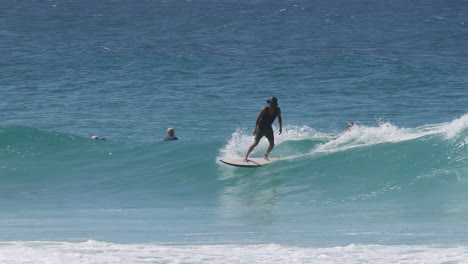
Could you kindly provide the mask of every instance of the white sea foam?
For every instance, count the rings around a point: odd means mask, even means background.
[[[360,263],[395,263],[406,264],[429,263],[433,264],[442,263],[468,263],[468,246],[447,247],[419,245],[415,246],[397,245],[354,245],[331,247],[294,247],[275,244],[253,245],[217,245],[183,246],[148,244],[117,244],[93,241],[79,243],[59,242],[43,242],[21,241],[19,242],[0,242],[0,263],[14,264],[64,264],[107,264],[124,263],[128,264],[151,263],[201,263],[205,264],[244,263],[248,264],[255,263],[313,263],[324,264],[345,263],[349,264]]]
[[[324,139],[333,138],[333,134],[321,133],[307,126],[284,126],[281,136],[278,133],[278,127],[273,127],[275,135],[275,143],[277,146],[288,141],[295,141],[315,139]],[[242,158],[253,141],[254,137],[250,130],[237,129],[231,136],[231,137],[227,143],[220,151],[220,153],[217,159],[226,158]],[[268,141],[264,137],[260,142],[255,151],[261,153],[262,153],[268,148]]]
[[[458,136],[463,131],[467,129],[468,129],[468,114],[466,114],[457,119],[454,120],[448,123],[444,123],[440,125],[439,131],[444,134],[448,139],[453,138]]]
[[[462,115],[464,116],[447,123],[435,124],[431,124],[413,128],[405,128],[399,127],[388,122],[381,123],[377,126],[373,127],[371,126],[355,125],[350,131],[340,134],[335,139],[331,140],[324,144],[320,145],[312,150],[312,154],[319,153],[329,153],[342,151],[353,148],[370,146],[385,143],[394,143],[406,141],[433,135],[439,135],[448,140],[455,138],[468,128],[468,115]]]
[[[342,133],[332,140],[315,148],[312,153],[336,152],[358,147],[370,146],[383,143],[398,142],[415,139],[435,132],[431,131],[423,132],[412,129],[400,128],[387,122],[374,127],[355,125],[350,131]]]
[[[320,132],[308,126],[286,126],[281,135],[277,134],[278,129],[274,127],[276,146],[280,145],[286,142],[306,140],[318,140],[326,142],[315,146],[305,155],[337,152],[355,148],[370,146],[385,143],[394,143],[412,140],[432,135],[438,135],[447,140],[457,138],[464,131],[468,129],[468,115],[464,115],[450,122],[437,124],[430,124],[414,128],[409,128],[399,127],[389,122],[384,122],[380,123],[376,126],[368,126],[357,124],[349,131],[336,133],[328,133]],[[239,129],[232,134],[230,139],[227,143],[220,151],[218,158],[241,158],[245,153],[252,142],[253,138],[250,131]],[[262,153],[268,148],[268,141],[264,139],[260,143],[256,148],[256,152]],[[459,146],[464,146],[468,139],[463,137]],[[293,157],[304,156],[302,153]],[[282,158],[292,158],[288,157],[282,156]],[[275,153],[281,155],[282,153]]]

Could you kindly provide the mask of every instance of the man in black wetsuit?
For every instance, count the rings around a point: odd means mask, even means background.
[[[166,138],[165,136],[164,141],[168,141],[177,140],[179,139],[175,136],[175,132],[173,128],[167,128],[166,133]]]
[[[268,155],[272,150],[274,146],[274,135],[272,125],[276,118],[278,116],[279,130],[279,134],[283,133],[282,132],[282,123],[281,110],[278,106],[277,97],[272,97],[267,100],[268,106],[264,107],[260,112],[256,120],[255,128],[252,135],[255,135],[255,140],[249,148],[244,158],[244,161],[248,161],[248,156],[258,144],[261,138],[264,136],[268,139],[269,143],[269,147],[264,155],[265,159],[268,160]]]

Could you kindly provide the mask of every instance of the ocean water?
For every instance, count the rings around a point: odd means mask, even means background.
[[[385,1],[310,1],[300,0],[182,1],[68,0],[10,1],[0,2],[0,263],[460,263],[468,263],[468,51],[468,1],[405,0]],[[217,161],[224,157],[242,157],[253,140],[251,133],[258,113],[270,96],[277,96],[283,115],[283,132],[280,136],[275,122],[276,147],[270,155],[281,160],[256,169],[230,167]],[[163,142],[167,127],[174,127],[178,141]],[[268,146],[264,138],[250,157],[261,157]],[[348,120],[357,123],[351,131],[342,133]],[[91,135],[106,137],[106,141],[90,140]]]

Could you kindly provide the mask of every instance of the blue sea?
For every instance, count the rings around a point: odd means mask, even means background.
[[[468,263],[468,1],[464,0],[274,0],[36,0],[0,0],[0,263],[12,264],[217,263],[381,263]],[[282,111],[283,133],[279,134],[279,124],[274,123],[276,145],[270,156],[281,160],[258,168],[236,168],[218,162],[222,158],[242,158],[253,140],[252,130],[259,112],[270,96],[276,96]],[[262,157],[269,143],[264,138],[250,157]],[[174,128],[178,141],[163,141],[167,127]],[[342,132],[349,120],[356,124],[349,132]],[[106,141],[90,139],[95,134]]]

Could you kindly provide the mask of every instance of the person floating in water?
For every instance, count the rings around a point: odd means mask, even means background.
[[[165,136],[164,141],[168,141],[177,140],[179,139],[175,136],[175,132],[173,128],[167,128],[166,133],[166,138]]]
[[[96,140],[100,140],[104,141],[107,139],[105,138],[94,135],[91,137],[91,139]]]
[[[265,159],[268,160],[268,156],[274,147],[274,133],[272,128],[272,124],[278,116],[279,130],[279,134],[283,133],[282,132],[282,121],[281,110],[278,106],[277,97],[272,97],[266,101],[269,105],[261,109],[258,116],[256,120],[255,127],[253,131],[253,135],[255,136],[254,142],[252,144],[249,148],[244,158],[244,161],[248,161],[248,158],[250,154],[258,144],[262,137],[266,137],[269,142],[269,146],[267,150],[264,155]]]
[[[350,121],[351,122],[348,122],[346,127],[344,131],[342,132],[347,132],[349,131],[354,127],[355,123]]]

